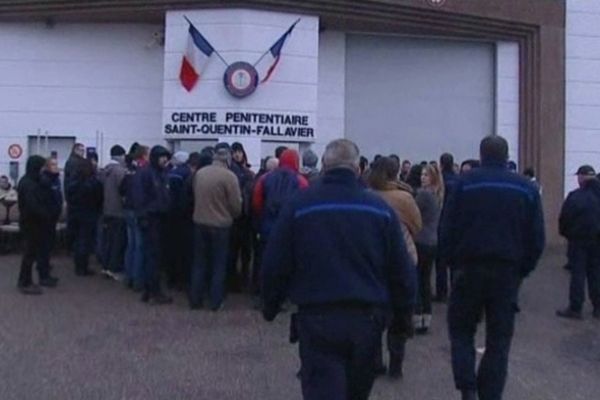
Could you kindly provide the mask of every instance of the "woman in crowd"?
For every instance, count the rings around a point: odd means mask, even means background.
[[[421,177],[423,168],[423,164],[416,164],[411,167],[411,168],[407,177],[406,183],[412,188],[413,192],[416,192],[421,186]]]
[[[399,163],[394,159],[387,157],[381,157],[373,164],[368,181],[370,188],[382,197],[396,213],[401,224],[407,249],[413,262],[417,263],[417,253],[414,241],[414,237],[421,231],[422,225],[421,215],[413,196],[411,187],[398,181],[400,169]],[[393,378],[400,378],[402,374],[402,368],[406,338],[388,330],[387,338],[390,355],[388,374]],[[378,362],[383,365],[381,358]]]
[[[418,277],[419,287],[416,312],[415,313],[415,329],[418,334],[424,334],[428,332],[431,323],[432,313],[432,299],[431,276],[433,264],[437,256],[437,234],[444,194],[444,183],[439,167],[429,164],[423,169],[421,178],[422,188],[417,191],[416,201],[422,217],[423,228],[416,236],[416,245],[418,256]]]

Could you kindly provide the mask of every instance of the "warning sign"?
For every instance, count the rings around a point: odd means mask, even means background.
[[[22,147],[18,144],[13,144],[8,147],[8,154],[11,159],[18,159],[22,156],[23,152],[23,151]]]

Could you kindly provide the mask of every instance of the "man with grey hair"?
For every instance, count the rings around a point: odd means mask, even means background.
[[[201,308],[203,304],[205,286],[209,287],[210,310],[216,311],[221,308],[225,293],[225,282],[229,249],[230,230],[234,220],[241,213],[242,197],[237,177],[229,168],[231,161],[231,152],[227,146],[217,146],[212,165],[207,166],[199,170],[196,174],[193,181],[194,205],[194,259],[192,269],[190,297],[190,308],[195,309]],[[208,276],[211,281],[206,285]]]
[[[292,331],[297,332],[300,348],[302,392],[305,399],[348,399],[367,400],[375,378],[376,354],[381,345],[381,336],[386,322],[386,310],[393,310],[394,317],[390,330],[410,336],[412,332],[412,310],[415,299],[416,275],[415,267],[408,255],[399,223],[393,210],[382,200],[362,187],[358,180],[359,151],[353,142],[342,139],[331,142],[327,147],[323,158],[324,174],[319,184],[297,193],[284,207],[275,225],[263,259],[261,280],[262,284],[263,314],[266,320],[272,321],[280,310],[281,304],[288,298],[298,306],[298,312],[292,319]],[[357,241],[356,232],[361,232]]]

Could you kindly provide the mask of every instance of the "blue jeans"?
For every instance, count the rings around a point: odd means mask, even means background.
[[[128,210],[126,212],[127,244],[125,258],[125,267],[127,278],[132,282],[134,286],[142,287],[144,283],[143,265],[144,261],[143,244],[142,235],[137,222],[134,211]]]
[[[225,282],[229,250],[230,228],[219,228],[196,224],[194,227],[194,260],[192,270],[190,297],[190,304],[194,306],[202,305],[205,292],[208,282],[209,289],[210,307],[214,310],[218,309],[223,302],[225,293]]]
[[[144,276],[144,288],[146,295],[155,296],[162,293],[160,282],[160,271],[159,266],[161,262],[163,249],[162,235],[165,218],[159,214],[150,214],[143,220],[139,220],[138,223],[144,245],[143,249],[144,259],[142,268]]]

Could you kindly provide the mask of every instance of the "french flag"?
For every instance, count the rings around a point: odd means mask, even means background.
[[[189,92],[193,89],[199,80],[205,65],[211,56],[215,51],[213,47],[195,27],[188,19],[189,25],[189,31],[187,48],[183,57],[180,74],[180,80],[184,88]]]
[[[275,43],[266,54],[270,56],[270,63],[265,75],[261,80],[261,84],[267,82],[271,77],[276,68],[279,63],[281,56],[282,49],[287,39],[292,33],[293,30],[300,20],[298,19]]]

